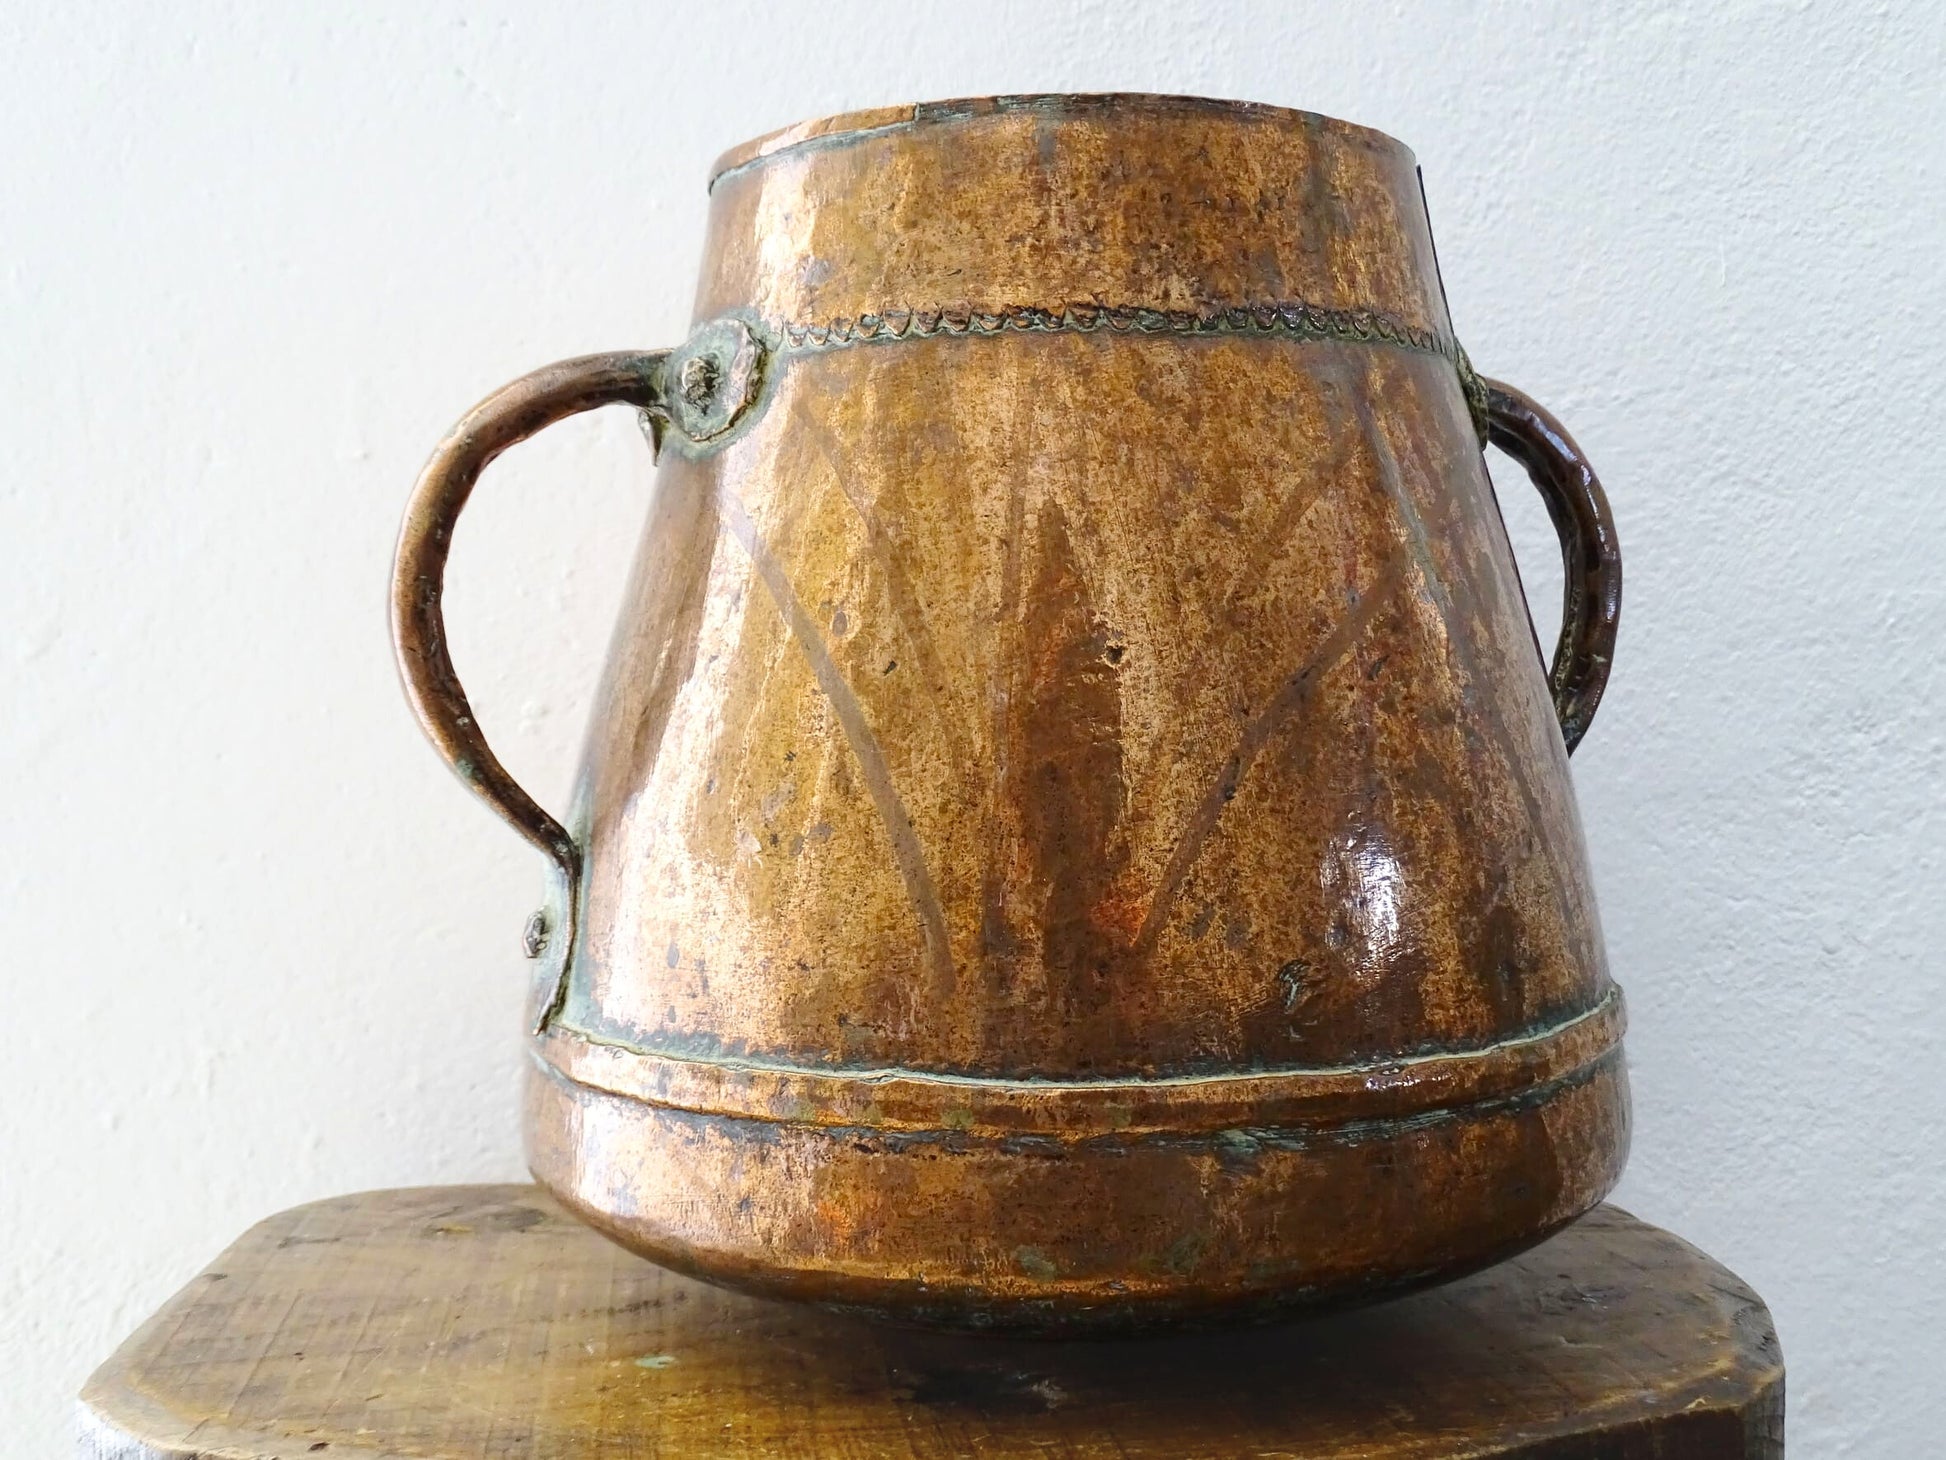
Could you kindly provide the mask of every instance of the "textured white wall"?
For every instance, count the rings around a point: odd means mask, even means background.
[[[802,6],[472,3],[140,7],[10,0],[0,30],[0,939],[9,975],[0,1129],[0,1455],[63,1454],[68,1396],[120,1336],[248,1222],[289,1203],[366,1186],[516,1177],[521,923],[541,883],[538,859],[461,792],[419,739],[394,684],[380,613],[391,541],[408,482],[447,422],[491,386],[553,357],[680,337],[702,237],[705,167],[722,147],[788,121],[856,106],[1000,91],[1135,88],[1207,93],[1318,109],[1392,131],[1421,156],[1458,329],[1482,369],[1522,384],[1567,420],[1608,480],[1628,562],[1625,626],[1609,701],[1575,766],[1616,970],[1630,992],[1638,1138],[1621,1200],[1721,1256],[1771,1300],[1788,1353],[1794,1455],[1931,1455],[1946,1427],[1941,947],[1946,944],[1941,448],[1946,448],[1946,13],[1936,6],[1765,4],[919,4],[832,0]],[[624,418],[562,426],[495,469],[459,541],[451,608],[459,661],[506,760],[558,807],[648,481],[644,447]],[[1545,518],[1516,471],[1500,475],[1537,602],[1558,590]]]

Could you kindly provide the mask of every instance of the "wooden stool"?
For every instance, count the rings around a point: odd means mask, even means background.
[[[1251,1456],[1298,1460],[1512,1456],[1677,1460],[1783,1456],[1783,1365],[1769,1313],[1751,1289],[1690,1245],[1606,1206],[1525,1255],[1466,1280],[1378,1307],[1277,1327],[1164,1339],[1043,1343],[904,1330],[722,1291],[652,1267],[582,1226],[533,1186],[478,1186],[366,1193],[294,1209],[254,1227],[139,1330],[87,1383],[80,1407],[81,1454],[101,1460],[395,1460],[652,1460],[656,1457],[1060,1457],[1065,1460]]]

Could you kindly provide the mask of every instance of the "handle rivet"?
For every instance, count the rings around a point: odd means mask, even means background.
[[[727,433],[746,412],[760,392],[765,353],[763,344],[744,321],[725,317],[704,323],[671,358],[663,375],[667,418],[676,431],[693,443],[706,443]]]
[[[529,918],[524,927],[521,941],[524,954],[530,960],[539,958],[547,947],[552,929],[545,910],[536,910]]]
[[[697,411],[706,411],[721,381],[721,367],[716,359],[700,355],[684,360],[680,370],[679,389],[685,402]]]

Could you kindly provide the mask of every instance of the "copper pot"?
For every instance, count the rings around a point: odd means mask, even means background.
[[[1608,976],[1566,759],[1602,693],[1619,608],[1620,564],[1602,490],[1564,430],[1520,393],[1474,376],[1451,330],[1412,154],[1368,128],[1275,107],[1152,96],[1031,96],[885,109],[801,125],[732,151],[717,165],[694,333],[679,349],[594,356],[547,367],[489,397],[441,445],[414,492],[398,552],[393,605],[399,660],[415,710],[448,763],[552,861],[552,888],[527,937],[537,961],[527,1141],[535,1175],[603,1231],[666,1265],[752,1289],[950,1323],[1060,1327],[1202,1319],[1371,1296],[1474,1268],[1530,1243],[1594,1205],[1618,1178],[1628,1138],[1620,995]],[[552,420],[610,402],[636,407],[660,455],[656,489],[566,827],[526,796],[489,750],[447,657],[439,597],[453,522],[487,461]],[[1562,533],[1567,608],[1551,674],[1541,660],[1480,450],[1491,439],[1526,464]]]

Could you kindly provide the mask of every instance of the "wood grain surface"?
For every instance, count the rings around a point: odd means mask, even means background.
[[[1606,1206],[1521,1257],[1456,1283],[1381,1306],[1285,1326],[1159,1339],[1045,1343],[910,1330],[731,1293],[656,1268],[580,1225],[535,1186],[477,1186],[374,1192],[293,1209],[253,1228],[143,1326],[88,1382],[80,1403],[80,1453],[93,1460],[647,1460],[667,1456],[784,1457],[1266,1457],[1297,1460],[1510,1456],[1613,1460],[1783,1456],[1783,1363],[1768,1312],[1751,1289],[1690,1245]]]

